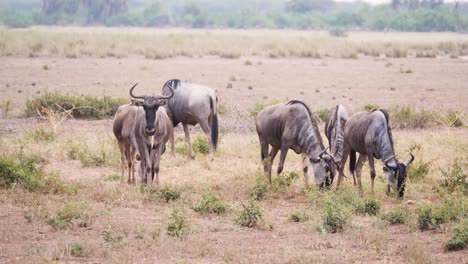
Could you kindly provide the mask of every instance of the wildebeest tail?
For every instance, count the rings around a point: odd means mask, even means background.
[[[178,79],[173,79],[166,81],[166,82],[163,87],[163,91],[165,86],[169,87],[169,86],[173,88],[174,90],[179,86],[181,81]]]
[[[352,174],[353,173],[354,173],[356,161],[356,151],[352,149],[351,148],[350,155],[350,159],[349,168]]]
[[[211,131],[211,138],[213,146],[215,150],[217,149],[218,137],[218,132],[219,134],[218,128],[218,124],[217,105],[217,99],[216,97],[216,102],[213,102],[213,98],[211,96],[210,99],[210,107],[212,111],[213,115]]]

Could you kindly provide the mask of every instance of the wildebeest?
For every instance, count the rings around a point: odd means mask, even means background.
[[[388,174],[389,184],[387,192],[389,192],[390,188],[394,188],[395,180],[397,181],[397,189],[399,198],[403,198],[405,189],[406,171],[409,164],[414,160],[414,156],[410,153],[411,157],[406,163],[400,163],[395,156],[392,132],[389,123],[389,114],[384,110],[378,109],[371,112],[359,112],[352,115],[347,121],[345,127],[343,157],[340,164],[337,188],[339,187],[348,155],[350,155],[350,169],[354,178],[354,171],[356,171],[357,182],[361,196],[363,193],[361,179],[361,169],[367,157],[369,161],[372,189],[374,193],[374,180],[376,175],[374,164],[374,158],[378,159],[382,159],[385,165],[384,170]],[[360,153],[358,160],[356,164],[356,152]]]
[[[341,161],[343,152],[344,138],[344,132],[345,124],[348,118],[349,118],[349,114],[345,107],[341,104],[337,104],[337,105],[333,107],[328,116],[326,122],[324,131],[327,138],[329,142],[330,150],[330,155],[332,155],[335,162],[338,167]]]
[[[325,186],[329,187],[332,183],[335,171],[335,164],[333,161],[333,157],[326,153],[317,124],[308,107],[302,101],[293,100],[285,104],[274,105],[266,108],[259,113],[256,118],[256,129],[259,137],[261,148],[261,158],[264,165],[264,170],[267,174],[268,179],[271,184],[271,171],[273,162],[279,150],[281,150],[280,160],[278,166],[277,172],[279,175],[282,171],[287,152],[290,149],[303,156],[303,170],[307,182],[308,176],[308,168],[311,163],[317,184],[321,187]],[[270,144],[272,148],[268,154]]]
[[[173,87],[174,91],[174,95],[168,102],[166,106],[169,116],[175,128],[179,123],[182,123],[185,135],[185,138],[189,148],[191,157],[194,158],[195,155],[191,143],[188,125],[195,125],[198,123],[203,131],[210,145],[209,154],[211,159],[213,159],[213,152],[216,150],[218,141],[218,118],[217,113],[218,99],[216,93],[210,88],[197,84],[182,82],[177,79],[173,79],[166,82],[162,90],[164,96],[172,93],[168,87]],[[174,156],[174,144],[172,144],[172,153]]]
[[[128,184],[135,183],[135,154],[139,152],[138,147],[135,136],[135,124],[138,108],[130,104],[126,104],[119,107],[115,115],[113,125],[113,133],[117,139],[121,155],[121,167],[122,165],[121,183],[123,184],[124,180],[124,176],[125,168],[128,167]]]
[[[151,185],[156,175],[156,184],[159,184],[159,169],[160,159],[165,150],[165,145],[169,139],[173,139],[173,129],[171,121],[168,116],[164,107],[160,107],[166,104],[167,100],[171,98],[174,94],[172,87],[170,85],[168,88],[170,92],[168,96],[148,96],[144,95],[138,96],[133,93],[136,83],[130,90],[129,94],[132,98],[132,105],[139,106],[135,116],[135,121],[134,132],[137,145],[139,152],[139,156],[141,164],[141,174],[142,181]]]

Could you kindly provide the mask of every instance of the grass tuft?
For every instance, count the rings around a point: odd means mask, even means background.
[[[185,239],[191,232],[191,228],[189,219],[187,218],[186,213],[177,209],[174,209],[171,214],[169,220],[169,222],[167,228],[167,233],[169,236],[176,237],[180,239]]]
[[[203,194],[202,199],[199,204],[194,207],[193,210],[202,214],[208,214],[212,213],[220,215],[226,212],[228,208],[228,205],[224,203],[220,197],[216,195],[208,193],[204,193],[206,194]]]
[[[239,225],[243,227],[250,227],[248,228],[256,227],[258,226],[260,221],[263,221],[263,212],[262,208],[258,205],[257,204],[255,200],[251,199],[246,202],[241,202],[241,210],[238,215],[234,222]]]

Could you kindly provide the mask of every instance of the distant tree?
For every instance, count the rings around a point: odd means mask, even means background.
[[[191,2],[184,6],[183,11],[184,14],[188,14],[190,15],[197,16],[201,14],[200,9],[197,4],[198,3],[192,2]]]
[[[399,9],[399,8],[401,4],[401,0],[392,0],[391,3],[392,9],[395,10]]]
[[[322,11],[330,9],[333,5],[335,3],[331,0],[291,0],[286,3],[286,10],[291,12],[300,13],[306,13],[312,11]]]

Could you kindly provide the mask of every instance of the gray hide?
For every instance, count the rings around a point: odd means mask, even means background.
[[[305,104],[299,101],[290,101],[289,103],[270,106],[261,111],[256,118],[256,128],[259,138],[261,146],[261,157],[264,164],[264,170],[267,174],[268,179],[271,184],[271,173],[272,165],[278,151],[281,150],[281,155],[277,171],[278,175],[282,172],[286,155],[289,148],[298,154],[302,154],[305,162],[303,170],[307,181],[308,175],[308,166],[312,165],[317,184],[321,187],[331,185],[334,174],[334,164],[330,155],[326,154],[318,128],[315,120],[311,115],[310,111]],[[268,153],[270,144],[272,148],[270,153]],[[327,177],[327,173],[330,173],[330,177]]]
[[[134,130],[137,112],[138,108],[130,104],[126,104],[119,107],[115,115],[113,125],[113,132],[118,142],[121,158],[122,173],[121,176],[121,184],[125,183],[124,182],[124,173],[126,166],[128,169],[128,183],[131,184],[131,183],[135,184],[135,154],[139,152],[138,147],[136,141]]]
[[[349,117],[349,113],[343,105],[339,104],[332,108],[327,118],[325,126],[325,134],[329,142],[330,150],[330,155],[332,155],[337,165],[341,162],[343,152],[344,138],[344,130],[346,121]]]
[[[375,172],[374,159],[382,159],[387,167],[393,171],[398,169],[399,163],[395,156],[392,132],[389,123],[389,117],[387,112],[381,109],[370,112],[359,112],[352,115],[347,121],[345,127],[345,141],[342,160],[340,164],[339,175],[337,186],[338,189],[343,176],[343,172],[348,155],[350,155],[350,169],[354,178],[354,169],[356,172],[357,183],[362,196],[363,193],[361,179],[361,173],[362,167],[367,158],[369,159],[370,172],[371,176],[372,192],[374,192],[374,186]],[[402,177],[398,179],[399,183],[399,194],[402,198],[404,191],[404,182],[406,175],[406,171],[404,174],[400,174]],[[358,160],[356,164],[356,152],[360,153]],[[412,162],[408,162],[405,167],[409,165]]]
[[[139,106],[135,118],[135,124],[134,131],[137,144],[139,149],[140,161],[140,167],[142,182],[152,185],[154,179],[159,186],[159,166],[161,157],[165,150],[165,145],[169,139],[173,139],[173,127],[164,107],[160,107],[165,105],[168,99],[173,96],[173,92],[167,96],[137,96],[133,94],[133,90],[136,85],[131,88],[130,93],[133,105]]]
[[[216,93],[210,88],[197,84],[182,82],[179,80],[175,79],[167,81],[163,88],[163,94],[167,95],[169,92],[168,86],[171,85],[174,89],[174,96],[168,102],[166,106],[169,115],[175,128],[180,123],[182,123],[184,128],[185,138],[189,148],[191,157],[194,158],[195,155],[191,143],[188,125],[194,125],[199,124],[210,144],[210,149],[209,151],[210,159],[213,159],[213,152],[217,149],[218,133],[218,120],[217,113],[218,99]],[[171,152],[174,156],[174,144],[172,144]]]

